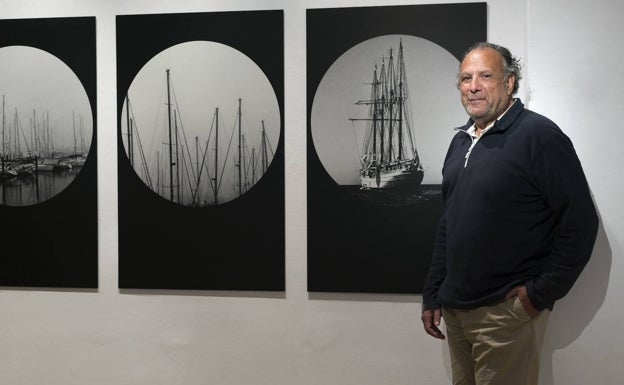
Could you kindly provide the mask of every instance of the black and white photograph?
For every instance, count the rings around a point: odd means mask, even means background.
[[[284,289],[284,232],[283,81],[283,11],[241,11],[232,12],[126,15],[117,16],[117,63],[119,234],[119,287],[129,289],[253,290],[280,291]]]
[[[0,94],[1,100],[0,155],[0,231],[3,250],[0,256],[0,286],[96,288],[98,284],[98,246],[96,104],[96,21],[94,17],[52,18],[0,20]]]
[[[2,87],[2,163],[0,171],[0,204],[11,206],[25,206],[43,202],[62,192],[75,178],[81,170],[88,155],[93,130],[91,108],[87,95],[80,81],[67,65],[54,56],[40,49],[26,46],[10,46],[0,48],[0,61],[4,70],[0,73],[0,83]]]
[[[449,106],[447,101],[456,96],[455,73],[458,62],[448,51],[430,41],[412,35],[387,35],[373,38],[358,44],[339,57],[328,70],[317,89],[312,107],[311,128],[315,149],[324,167],[338,185],[359,197],[383,205],[405,205],[432,198],[440,194],[441,168],[444,152],[439,150],[446,145],[447,135],[436,127],[449,127],[465,118],[461,106]]]
[[[132,82],[124,106],[122,124],[124,146],[130,163],[146,186],[167,200],[182,205],[194,207],[226,203],[248,192],[261,178],[271,164],[280,135],[280,119],[278,102],[270,83],[260,68],[248,57],[239,51],[224,44],[207,41],[193,41],[179,44],[160,52],[144,66]]]
[[[429,262],[435,231],[441,211],[441,173],[446,149],[458,122],[467,120],[458,98],[456,80],[459,59],[464,49],[474,42],[486,38],[486,4],[428,5],[316,9],[307,11],[308,56],[308,291],[404,293],[420,293]],[[463,16],[475,21],[475,27],[461,32],[457,19]]]

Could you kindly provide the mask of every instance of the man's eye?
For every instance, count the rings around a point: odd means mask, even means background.
[[[480,75],[482,76],[481,77],[485,79],[489,79],[489,78],[493,77],[493,75],[489,73],[484,73]]]
[[[471,77],[469,76],[462,76],[461,78],[461,82],[466,82],[471,80]]]

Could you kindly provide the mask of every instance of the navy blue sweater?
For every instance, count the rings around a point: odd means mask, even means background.
[[[459,129],[451,142],[443,167],[443,191],[444,211],[439,223],[432,260],[423,292],[423,309],[435,308],[441,305],[462,309],[470,309],[502,301],[506,293],[516,285],[525,284],[530,300],[538,310],[549,308],[569,291],[590,257],[597,232],[598,219],[582,168],[571,142],[553,122],[543,116],[525,109],[520,100],[516,100],[507,113],[479,139],[466,163],[466,154],[473,140],[466,132],[473,122]]]

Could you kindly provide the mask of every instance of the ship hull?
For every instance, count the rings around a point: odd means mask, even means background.
[[[417,168],[411,167],[409,168],[402,168],[394,170],[369,170],[369,172],[361,176],[361,189],[393,189],[398,190],[415,188],[421,184],[424,174],[423,170]]]

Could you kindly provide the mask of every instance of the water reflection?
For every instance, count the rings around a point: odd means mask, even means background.
[[[78,174],[80,170],[79,166],[69,169],[59,170],[51,172],[34,172],[30,174],[21,174],[11,177],[3,177],[0,181],[0,204],[11,206],[24,206],[33,205],[44,201],[56,195],[68,186]]]

